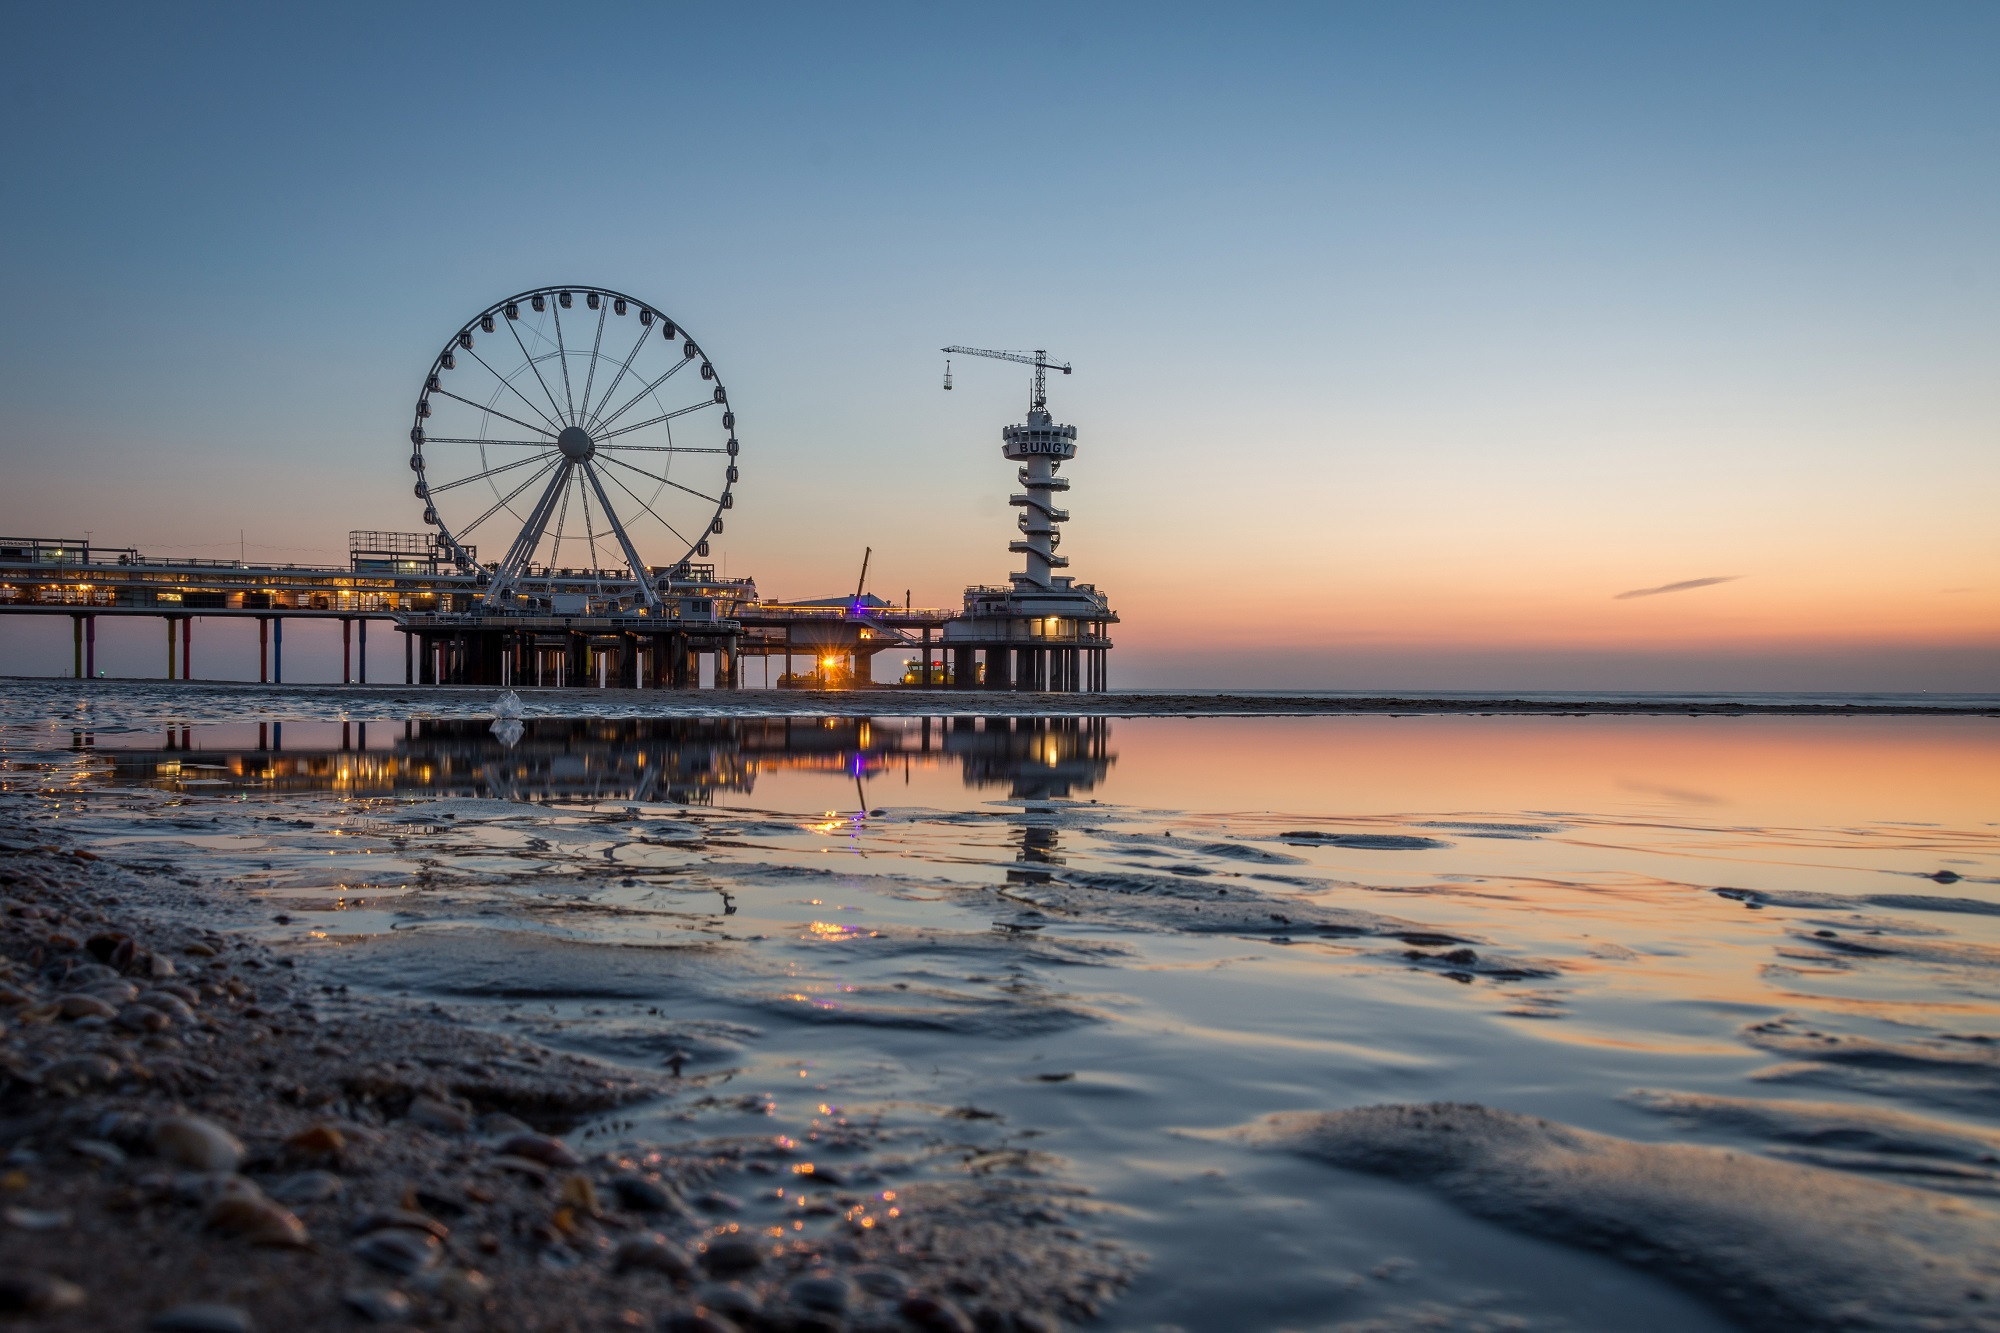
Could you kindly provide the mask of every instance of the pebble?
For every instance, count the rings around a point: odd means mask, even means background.
[[[739,1237],[725,1236],[710,1243],[702,1257],[703,1266],[712,1274],[725,1275],[752,1271],[762,1266],[763,1253],[753,1241]]]
[[[0,1273],[0,1314],[53,1314],[77,1308],[85,1302],[85,1292],[75,1284],[48,1274],[16,1271]]]
[[[738,1333],[737,1325],[732,1321],[713,1316],[704,1311],[674,1313],[668,1316],[661,1325],[663,1333]]]
[[[192,1303],[176,1307],[153,1317],[147,1327],[155,1333],[252,1333],[253,1324],[248,1313],[237,1307],[213,1303]]]
[[[373,1232],[355,1244],[352,1249],[357,1256],[383,1269],[407,1276],[421,1272],[436,1263],[442,1248],[436,1237],[427,1232],[388,1228]]]
[[[204,1224],[213,1229],[239,1235],[250,1244],[284,1248],[307,1248],[310,1244],[310,1237],[302,1221],[291,1211],[261,1195],[239,1190],[226,1190],[210,1205]]]
[[[10,1205],[3,1212],[8,1225],[18,1230],[34,1232],[44,1232],[68,1229],[72,1220],[72,1215],[68,1209],[32,1209]]]
[[[75,988],[83,988],[105,983],[120,983],[122,979],[116,970],[100,963],[83,964],[72,970],[64,979],[64,983]]]
[[[391,1209],[370,1214],[352,1227],[352,1234],[361,1235],[393,1228],[428,1233],[441,1241],[449,1238],[450,1229],[446,1224],[421,1212],[407,1209]]]
[[[852,1285],[845,1279],[828,1274],[811,1274],[792,1281],[787,1290],[787,1294],[793,1303],[805,1309],[824,1313],[839,1314],[845,1312],[851,1302],[853,1291]]]
[[[965,1314],[949,1301],[923,1295],[913,1295],[902,1301],[898,1309],[903,1318],[928,1333],[974,1333],[974,1326]]]
[[[695,1274],[694,1266],[685,1250],[658,1233],[626,1239],[617,1249],[613,1266],[620,1271],[639,1269],[661,1272],[678,1281],[691,1280]]]
[[[448,1103],[425,1096],[417,1096],[412,1102],[407,1113],[407,1118],[423,1127],[444,1133],[457,1134],[466,1132],[470,1126],[470,1119],[465,1111]]]
[[[244,1154],[244,1145],[233,1135],[215,1123],[198,1117],[177,1117],[160,1122],[154,1129],[152,1137],[154,1150],[169,1161],[201,1171],[216,1172],[234,1172],[240,1167]]]
[[[632,1211],[648,1214],[679,1211],[678,1200],[665,1186],[641,1176],[628,1174],[614,1177],[609,1185],[621,1206]]]
[[[79,1090],[110,1083],[118,1076],[120,1069],[118,1062],[101,1055],[83,1055],[56,1061],[39,1071],[42,1083],[58,1090]]]
[[[531,1133],[531,1127],[514,1116],[501,1112],[492,1112],[479,1117],[476,1123],[479,1134],[489,1138],[499,1138]]]
[[[139,993],[137,987],[128,981],[120,980],[112,980],[92,985],[86,988],[82,993],[101,999],[115,1006],[121,1006],[137,999]]]
[[[417,1285],[427,1293],[453,1306],[473,1306],[484,1300],[490,1291],[491,1285],[488,1279],[477,1269],[448,1268],[417,1279]]]
[[[113,1143],[98,1139],[78,1139],[71,1142],[70,1147],[73,1152],[106,1165],[114,1166],[123,1164],[127,1159],[125,1152]]]
[[[762,1309],[755,1295],[738,1283],[707,1283],[693,1291],[693,1297],[698,1306],[723,1316],[739,1324],[754,1325],[761,1322]]]
[[[135,1032],[148,1033],[165,1031],[172,1026],[172,1020],[168,1015],[153,1007],[137,1003],[133,1003],[117,1011],[115,1021],[119,1027]]]
[[[873,1296],[886,1299],[899,1299],[907,1294],[907,1283],[901,1274],[889,1269],[873,1267],[855,1269],[850,1275],[854,1283]]]
[[[111,1019],[120,1012],[113,1004],[94,995],[78,993],[64,996],[59,1005],[62,1016],[69,1019],[94,1018]]]
[[[173,1020],[192,1025],[197,1019],[193,1008],[179,996],[159,990],[149,990],[136,997],[139,1004],[159,1010]]]
[[[502,1154],[491,1159],[491,1165],[497,1168],[523,1175],[538,1181],[546,1181],[549,1169],[540,1162],[517,1156]]]
[[[554,1167],[574,1167],[582,1164],[582,1158],[559,1139],[537,1134],[514,1134],[499,1145],[499,1154],[523,1158]]]
[[[387,1323],[408,1319],[412,1309],[412,1303],[406,1295],[393,1289],[355,1288],[344,1291],[341,1298],[345,1305],[369,1321],[376,1323]]]
[[[289,1137],[285,1142],[285,1150],[296,1155],[311,1157],[337,1157],[346,1146],[346,1137],[338,1127],[322,1124],[312,1126]]]
[[[327,1171],[315,1170],[301,1173],[287,1178],[271,1189],[271,1196],[283,1202],[296,1204],[320,1202],[338,1197],[345,1189],[344,1181],[339,1176]]]

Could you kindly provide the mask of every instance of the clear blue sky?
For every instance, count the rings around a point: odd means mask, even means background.
[[[540,282],[595,282],[640,294],[692,329],[726,373],[747,450],[725,558],[776,595],[817,595],[850,584],[864,544],[876,547],[874,590],[938,604],[1006,573],[1011,522],[996,428],[1018,414],[1025,382],[1000,365],[959,365],[959,392],[938,393],[942,343],[1048,348],[1078,364],[1053,405],[1083,433],[1064,551],[1118,599],[1123,683],[1991,688],[2000,685],[2000,389],[2000,5],[1372,5],[1266,6],[23,6],[8,12],[1,270],[14,316],[0,328],[0,528],[206,554],[338,559],[349,527],[417,528],[403,460],[409,408],[435,347],[489,301]],[[1254,658],[1205,648],[1195,611],[1271,617]],[[8,629],[0,671],[60,667],[37,635]],[[1620,602],[1616,592],[1726,575],[1732,582]]]

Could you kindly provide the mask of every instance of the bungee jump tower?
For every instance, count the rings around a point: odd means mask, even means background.
[[[1106,596],[1093,585],[1056,572],[1070,563],[1056,552],[1068,511],[1055,505],[1054,496],[1071,488],[1069,480],[1058,475],[1062,464],[1076,456],[1076,426],[1055,423],[1047,407],[1046,372],[1052,368],[1071,374],[1071,365],[1048,360],[1046,351],[1022,353],[953,346],[942,349],[946,354],[975,356],[1030,365],[1034,371],[1027,422],[1002,428],[1003,456],[1017,464],[1021,492],[1010,496],[1021,537],[1009,543],[1009,551],[1024,556],[1025,570],[1011,574],[1008,586],[977,585],[966,589],[963,614],[942,626],[943,643],[951,655],[953,682],[963,688],[975,681],[988,690],[1095,691],[1107,689],[1111,626],[1119,621]],[[944,388],[952,387],[948,360]]]

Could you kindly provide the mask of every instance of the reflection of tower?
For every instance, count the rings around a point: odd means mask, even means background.
[[[975,719],[954,719],[945,740],[946,752],[961,755],[966,783],[971,786],[1007,785],[1012,798],[1029,803],[1070,797],[1074,792],[1088,791],[1106,776],[1114,758],[1108,748],[1109,722],[1102,718],[988,718],[975,728]],[[1016,859],[1022,868],[1008,870],[1009,881],[1036,882],[1047,879],[1048,872],[1034,867],[1062,864],[1056,809],[1028,804],[1015,819],[1020,830],[1020,849]]]

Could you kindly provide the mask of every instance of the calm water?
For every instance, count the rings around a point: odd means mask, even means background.
[[[250,722],[211,695],[119,697],[22,686],[0,694],[0,801],[59,822],[106,857],[227,878],[233,917],[342,983],[412,996],[570,1048],[655,1068],[676,1052],[729,1095],[633,1115],[632,1134],[801,1133],[833,1110],[915,1130],[973,1107],[983,1143],[1093,1190],[1098,1225],[1154,1259],[1110,1321],[1117,1327],[1319,1328],[1376,1320],[1451,1328],[1724,1328],[1693,1300],[1611,1261],[1510,1234],[1399,1186],[1199,1136],[1274,1111],[1441,1099],[1476,1101],[1625,1136],[1773,1147],[1724,1121],[1666,1121],[1637,1089],[1890,1107],[1956,1129],[1995,1127],[2000,1006],[2000,721],[1984,719],[1369,717],[1111,720],[531,719],[511,745],[480,720],[286,716],[281,694]],[[1916,1162],[1895,1179],[1972,1195],[2000,1193],[1994,1171],[1928,1172]],[[1870,1061],[1815,1054],[1804,1034],[1880,1053]]]

